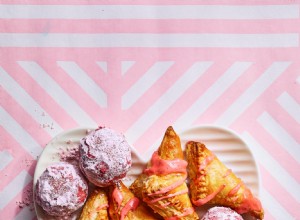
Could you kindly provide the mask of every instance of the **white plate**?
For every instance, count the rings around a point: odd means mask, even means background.
[[[197,126],[178,133],[181,139],[183,150],[185,147],[185,143],[190,140],[201,141],[206,144],[206,146],[216,154],[221,161],[236,173],[252,191],[254,195],[259,196],[260,180],[256,163],[250,150],[244,141],[234,132],[224,128],[213,126]],[[35,170],[34,179],[34,190],[37,180],[46,168],[47,166],[60,161],[59,153],[79,143],[80,139],[85,136],[87,132],[91,128],[79,128],[63,132],[51,140],[49,144],[45,148],[40,156]],[[146,164],[138,155],[137,153],[133,148],[132,152],[133,166],[127,174],[123,181],[128,187],[142,171]],[[35,207],[38,220],[52,219],[46,215],[40,207],[35,202]],[[197,212],[201,215],[207,208],[197,208]],[[72,219],[76,219],[80,212],[80,210],[72,216]]]

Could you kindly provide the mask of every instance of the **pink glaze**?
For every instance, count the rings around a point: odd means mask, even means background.
[[[242,182],[239,182],[236,186],[229,191],[228,196],[232,196],[236,194],[243,184]]]
[[[253,196],[249,189],[245,189],[243,203],[239,206],[235,208],[235,212],[236,210],[239,214],[243,214],[246,213],[251,210],[258,211],[256,212],[261,212],[262,208],[260,201],[254,197]]]
[[[165,220],[179,220],[183,217],[187,216],[193,213],[194,212],[194,208],[192,207],[190,208],[185,210],[182,214],[168,218],[165,218]]]
[[[111,129],[103,127],[97,129],[88,133],[87,136],[80,140],[79,152],[80,156],[79,161],[80,167],[82,171],[88,179],[91,182],[97,186],[102,187],[110,185],[117,182],[126,175],[132,164],[130,147],[123,135]]]
[[[231,209],[226,207],[212,207],[214,208],[210,208],[206,214],[200,219],[202,220],[243,220],[243,219],[238,213]]]
[[[203,170],[214,160],[215,156],[215,155],[212,154],[212,155],[205,157],[205,158],[201,163],[199,167],[199,171]]]
[[[197,206],[200,206],[206,203],[212,199],[220,192],[225,188],[225,185],[224,184],[220,186],[217,190],[210,194],[206,197],[202,199],[194,200],[192,200],[192,203]]]
[[[99,211],[103,209],[108,208],[108,204],[103,204],[99,206],[96,208],[96,211]]]
[[[123,196],[121,192],[119,191],[117,187],[115,187],[112,194],[112,198],[115,200],[118,205],[118,209],[119,209],[123,200]]]
[[[153,193],[149,193],[148,196],[156,195],[161,194],[163,194],[173,189],[174,189],[184,183],[187,177],[187,175],[185,175],[181,180],[177,181],[169,186],[165,187],[160,190],[157,191]]]
[[[151,161],[151,167],[148,168],[144,170],[144,173],[147,175],[164,175],[172,173],[186,173],[187,162],[186,161],[181,159],[167,160],[161,159],[157,151],[155,151],[152,156]]]
[[[120,218],[120,220],[123,220],[125,218],[129,211],[133,211],[138,207],[139,203],[139,199],[135,197],[134,197],[130,199],[126,204],[121,211]]]
[[[37,203],[50,215],[57,216],[65,216],[70,214],[78,209],[83,206],[88,194],[88,187],[87,183],[76,167],[70,164],[64,162],[60,162],[52,165],[46,168],[46,169],[39,178],[36,185],[36,190],[35,195]]]
[[[169,195],[159,197],[151,200],[150,198],[150,200],[146,199],[146,202],[149,203],[154,203],[163,199],[169,198],[172,197],[183,194],[188,193],[188,192],[187,188],[186,190],[182,190],[172,194],[167,194]]]

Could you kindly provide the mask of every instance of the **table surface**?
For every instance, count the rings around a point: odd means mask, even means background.
[[[257,163],[261,177],[260,197],[265,211],[265,219],[300,219],[300,57],[299,39],[300,29],[300,2],[287,0],[227,1],[222,0],[204,1],[187,0],[183,2],[172,0],[111,1],[81,0],[56,1],[18,0],[0,0],[0,81],[1,85],[0,130],[0,219],[36,219],[31,197],[33,177],[38,156],[49,141],[61,132],[78,127],[88,127],[107,126],[124,133],[140,155],[147,155],[157,146],[167,126],[172,125],[178,130],[207,124],[229,128],[241,136],[249,146]]]

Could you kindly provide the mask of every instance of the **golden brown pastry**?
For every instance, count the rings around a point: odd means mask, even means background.
[[[140,175],[130,187],[131,190],[139,197],[143,199],[151,208],[165,219],[174,220],[178,219],[189,220],[199,219],[198,215],[196,214],[188,195],[188,188],[185,182],[187,175],[186,169],[187,163],[184,159],[179,136],[175,132],[172,127],[168,127],[158,151],[153,153],[152,158],[144,172]]]
[[[230,207],[240,214],[248,213],[259,219],[263,219],[264,213],[260,201],[252,195],[250,189],[246,187],[244,183],[230,170],[209,150],[206,147],[203,143],[190,141],[186,145],[186,155],[188,163],[188,167],[190,182],[191,199],[194,205],[199,206],[206,204],[220,205]]]
[[[83,210],[79,219],[80,220],[108,220],[108,199],[105,191],[101,188],[96,188],[91,194],[84,206]]]
[[[134,195],[120,180],[120,182],[116,184],[109,187],[109,214],[112,220],[144,220],[146,219],[153,220],[157,219],[152,211],[146,207],[144,203],[140,202],[138,198],[134,196]]]

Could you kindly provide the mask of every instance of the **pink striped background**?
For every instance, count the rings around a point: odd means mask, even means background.
[[[191,0],[184,1],[164,0],[121,1],[71,0],[66,1],[0,0],[0,100],[1,104],[0,119],[0,219],[35,219],[35,213],[28,206],[18,207],[18,202],[24,200],[26,193],[31,187],[37,157],[47,143],[61,131],[81,126],[106,125],[124,133],[141,155],[149,154],[156,145],[167,125],[173,125],[179,129],[202,124],[213,124],[227,127],[239,133],[250,146],[259,165],[262,179],[261,199],[266,212],[265,219],[300,219],[300,134],[300,50],[299,45],[300,23],[300,2],[291,0],[256,0],[250,1],[232,0],[199,1]]]

